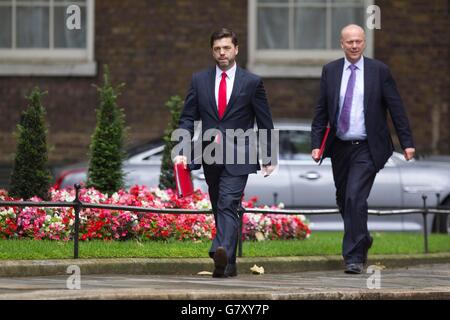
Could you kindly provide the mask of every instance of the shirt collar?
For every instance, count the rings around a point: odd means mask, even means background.
[[[228,70],[226,71],[227,77],[228,79],[233,80],[236,72],[237,67],[237,63],[235,62],[233,66]],[[223,71],[216,65],[216,78],[221,78],[221,76]]]
[[[359,70],[363,70],[364,66],[364,58],[362,55],[361,58],[354,64],[357,68]],[[344,71],[347,70],[352,63],[347,60],[347,58],[344,58],[345,62],[344,63]]]

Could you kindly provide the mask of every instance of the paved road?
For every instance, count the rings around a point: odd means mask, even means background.
[[[67,290],[67,276],[0,278],[0,299],[164,299],[254,299],[258,300],[271,299],[277,300],[290,299],[408,299],[412,298],[427,299],[450,299],[450,264],[434,264],[406,268],[380,270],[380,282],[375,279],[375,274],[348,275],[340,271],[320,271],[298,273],[253,275],[247,274],[227,279],[214,279],[209,276],[199,275],[188,276],[162,275],[80,275],[80,290]],[[77,281],[71,281],[71,286],[76,285]],[[369,290],[368,284],[375,288]]]

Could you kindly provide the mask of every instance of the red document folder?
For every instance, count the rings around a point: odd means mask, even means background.
[[[189,195],[193,194],[194,190],[190,172],[189,169],[185,168],[183,163],[179,163],[174,165],[174,175],[176,184],[176,188],[178,196],[181,197],[189,196]]]
[[[323,155],[326,144],[327,139],[330,131],[330,127],[327,127],[323,138],[322,141],[319,153],[320,163],[323,159]]]

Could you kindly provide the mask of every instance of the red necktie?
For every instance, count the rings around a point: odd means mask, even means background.
[[[218,96],[218,108],[219,118],[221,119],[223,116],[225,112],[227,103],[227,96],[226,89],[227,91],[226,84],[226,78],[227,74],[224,72],[222,72],[222,78],[220,82]]]

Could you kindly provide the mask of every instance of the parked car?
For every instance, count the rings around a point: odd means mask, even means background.
[[[272,204],[282,202],[286,208],[336,208],[335,191],[330,159],[325,159],[320,166],[310,158],[310,124],[305,121],[280,121],[275,123],[275,127],[280,131],[280,155],[279,166],[273,175],[265,178],[260,174],[250,175],[245,192],[245,197],[258,196],[258,204]],[[395,152],[383,169],[378,174],[368,201],[370,208],[421,208],[423,204],[422,195],[426,195],[430,206],[436,205],[438,193],[440,197],[440,205],[450,205],[450,162],[419,160],[405,161],[402,154]],[[126,176],[126,183],[128,187],[136,184],[150,186],[158,186],[163,146],[162,140],[131,151],[123,166]],[[421,231],[423,224],[422,214],[411,215],[379,216],[369,216],[369,230],[389,231]],[[60,188],[71,187],[76,183],[86,181],[86,164],[80,164],[66,168],[58,177],[56,187]],[[312,223],[311,228],[315,230],[343,230],[343,223],[340,215],[308,216]],[[450,229],[449,219],[436,219],[431,213],[428,218],[429,229],[445,228]],[[207,191],[202,170],[193,171],[194,187]]]

